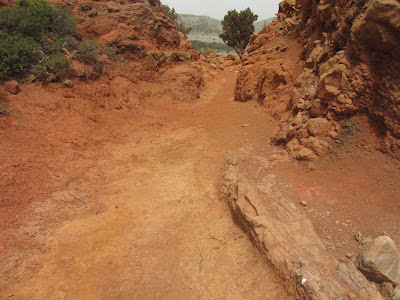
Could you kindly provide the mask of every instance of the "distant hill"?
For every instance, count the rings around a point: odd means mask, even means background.
[[[200,16],[188,14],[179,14],[178,21],[186,27],[192,27],[192,32],[188,36],[188,40],[194,40],[203,42],[208,43],[218,43],[223,44],[223,41],[218,36],[222,31],[221,20],[216,19],[206,16]],[[264,20],[258,21],[254,23],[255,27],[255,32],[259,31],[266,25],[272,22],[272,18]]]
[[[186,27],[192,27],[192,32],[188,36],[188,40],[196,40],[209,43],[223,43],[223,41],[217,36],[222,32],[221,21],[207,16],[200,16],[185,14],[179,14],[178,21],[182,23]]]
[[[256,33],[262,30],[264,27],[272,22],[274,18],[268,18],[270,19],[261,20],[254,23],[255,31]]]

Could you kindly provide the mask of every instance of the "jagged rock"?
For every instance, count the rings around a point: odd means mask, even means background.
[[[223,168],[224,176],[221,192],[222,199],[227,202],[234,216],[235,221],[249,234],[250,238],[282,278],[282,282],[296,299],[383,299],[377,288],[364,277],[356,268],[352,262],[345,263],[338,260],[328,251],[317,235],[312,224],[305,214],[294,205],[292,199],[287,199],[281,194],[279,184],[272,173],[268,160],[258,156],[253,156],[243,151],[229,157],[226,161]],[[264,187],[267,181],[269,186],[267,194]]]
[[[275,41],[282,36],[294,34],[299,35],[302,49],[303,71],[299,74],[290,73],[290,81],[294,83],[294,87],[288,86],[290,97],[289,107],[292,111],[292,115],[303,112],[314,118],[342,119],[360,112],[366,113],[381,124],[385,129],[384,136],[385,142],[383,146],[385,151],[396,158],[400,159],[400,111],[398,107],[398,99],[400,99],[400,61],[395,58],[400,57],[400,2],[396,0],[364,0],[308,1],[284,1],[280,3],[279,11],[273,22],[259,33],[253,36],[250,42],[249,53],[243,60],[243,65],[238,81],[237,100],[246,101],[256,99],[266,105],[273,115],[277,113],[269,103],[276,101],[280,95],[274,91],[278,89],[266,75],[260,72],[259,68],[268,69],[269,73],[281,71],[281,67],[273,64],[274,59],[279,58],[280,44],[287,44],[291,39],[282,39],[281,43]],[[290,137],[302,135],[302,139],[305,133],[302,126],[296,126],[297,133],[290,132]],[[277,139],[281,144],[283,134]],[[286,140],[283,144],[291,142],[291,138]],[[274,94],[278,97],[265,96]],[[251,92],[257,89],[257,94]],[[254,84],[258,79],[258,85]]]
[[[4,85],[5,90],[12,94],[16,94],[20,91],[19,87],[19,83],[15,80],[10,80],[12,81],[8,81],[4,82],[3,87]]]
[[[400,252],[391,238],[387,236],[380,236],[363,247],[361,253],[357,259],[356,266],[369,279],[378,283],[387,282],[398,284],[400,283]]]

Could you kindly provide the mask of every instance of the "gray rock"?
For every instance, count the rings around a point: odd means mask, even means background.
[[[388,282],[395,283],[400,283],[400,253],[392,239],[387,236],[380,236],[363,247],[361,253],[358,257],[356,263],[357,268],[369,279],[378,283]]]

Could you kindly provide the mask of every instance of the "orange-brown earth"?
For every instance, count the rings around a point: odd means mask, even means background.
[[[119,36],[130,32],[120,24],[120,30],[104,32],[99,36],[112,42],[126,57],[95,80],[77,80],[71,89],[60,83],[22,85],[20,94],[12,95],[0,90],[1,105],[10,112],[0,116],[1,146],[0,227],[0,298],[12,296],[17,299],[33,298],[212,299],[288,299],[295,297],[296,291],[283,284],[279,273],[269,265],[233,221],[227,205],[219,200],[221,167],[227,154],[244,147],[269,161],[282,193],[310,218],[329,252],[344,260],[357,254],[360,244],[354,238],[356,232],[374,237],[385,232],[399,245],[399,195],[400,163],[382,152],[387,129],[377,125],[364,115],[338,119],[328,150],[314,163],[289,160],[287,151],[270,143],[276,136],[280,123],[292,113],[291,90],[308,84],[295,82],[305,67],[300,57],[303,47],[301,40],[266,34],[253,41],[260,43],[244,61],[234,95],[237,66],[228,67],[223,59],[205,58],[202,62],[171,64],[180,60],[190,60],[192,54],[185,58],[185,42],[177,41],[175,45],[153,44],[157,30],[142,33],[151,37],[147,44],[145,36],[127,41]],[[99,2],[94,9],[98,18],[111,8]],[[165,19],[166,34],[172,42],[177,34]],[[240,95],[249,95],[254,101],[243,103],[232,101]],[[77,10],[82,6],[80,1],[72,6]],[[137,43],[147,48],[135,48]],[[116,16],[122,12],[112,10]]]

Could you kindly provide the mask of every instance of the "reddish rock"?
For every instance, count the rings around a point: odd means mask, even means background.
[[[10,80],[12,81],[7,81],[3,84],[6,91],[7,91],[12,94],[16,94],[20,91],[19,87],[19,83],[15,80]]]

